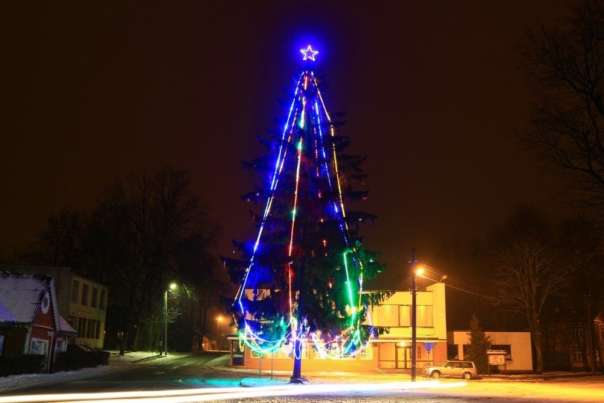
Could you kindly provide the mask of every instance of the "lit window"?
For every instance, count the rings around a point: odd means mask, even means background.
[[[430,305],[417,305],[417,326],[422,327],[433,327],[433,307]]]
[[[379,305],[374,307],[372,314],[372,320],[374,326],[387,327],[397,327],[399,322],[398,315],[398,305]]]

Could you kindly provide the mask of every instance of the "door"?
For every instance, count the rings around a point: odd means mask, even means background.
[[[407,369],[411,368],[411,347],[407,346],[398,346],[397,344],[396,351],[396,369]]]

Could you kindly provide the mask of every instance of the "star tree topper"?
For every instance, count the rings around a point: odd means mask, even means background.
[[[305,48],[300,48],[300,52],[303,56],[303,61],[307,61],[308,60],[312,61],[316,61],[316,56],[318,55],[319,51],[314,50],[310,44]]]

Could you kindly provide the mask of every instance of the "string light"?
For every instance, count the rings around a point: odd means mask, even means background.
[[[318,55],[319,51],[314,50],[310,44],[305,48],[300,49],[300,52],[303,56],[303,61],[307,61],[308,60],[312,61],[316,61],[316,56]]]
[[[239,336],[240,342],[260,355],[280,351],[292,355],[303,355],[303,349],[298,352],[293,348],[295,340],[302,341],[303,348],[307,340],[320,355],[329,358],[338,358],[355,355],[364,350],[367,341],[361,329],[361,320],[364,316],[365,308],[362,304],[361,296],[363,284],[363,262],[350,242],[335,140],[335,129],[322,97],[317,80],[312,70],[304,70],[298,78],[293,97],[282,132],[276,159],[268,188],[266,203],[244,276],[235,298],[240,326]],[[317,192],[317,198],[326,200],[326,206],[334,211],[328,215],[335,217],[346,247],[341,256],[345,274],[346,328],[334,333],[322,333],[318,330],[311,332],[305,318],[299,317],[293,281],[295,276],[295,264],[296,224],[299,211],[299,199],[302,167],[314,162],[315,181],[326,180],[329,193]],[[249,298],[245,291],[249,285],[250,273],[256,269],[255,258],[259,251],[263,236],[270,219],[280,179],[288,157],[288,149],[296,149],[295,177],[287,251],[288,261],[284,268],[287,281],[288,312],[277,313],[271,318],[261,318],[247,308]],[[318,52],[309,45],[306,49],[300,49],[304,60],[315,61]],[[323,120],[328,124],[331,150],[327,152],[328,145],[323,130]],[[309,154],[304,156],[304,142],[310,137]],[[326,250],[329,241],[324,238],[320,241]],[[331,289],[335,286],[330,278],[327,286]],[[325,218],[320,216],[319,222],[324,224]],[[338,271],[339,267],[332,269]]]

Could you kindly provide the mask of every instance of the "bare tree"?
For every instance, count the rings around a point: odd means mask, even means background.
[[[526,67],[538,94],[539,100],[534,112],[532,129],[527,133],[526,140],[540,153],[560,168],[574,173],[581,201],[591,206],[604,207],[604,2],[589,0],[576,5],[569,17],[553,28],[543,27],[529,32],[525,52]]]
[[[72,266],[77,265],[81,262],[82,243],[82,235],[85,228],[87,217],[79,211],[67,208],[63,208],[57,212],[50,215],[45,228],[39,235],[34,243],[30,245],[18,260],[28,263],[39,263],[48,264],[56,266]]]
[[[208,219],[206,210],[192,190],[190,174],[181,170],[165,168],[151,174],[142,174],[118,181],[108,188],[90,214],[66,210],[51,217],[37,244],[28,253],[31,263],[73,266],[75,270],[109,286],[107,329],[108,339],[120,337],[120,348],[151,347],[153,325],[160,316],[163,292],[171,281],[183,282],[205,299],[198,298],[194,304],[203,312],[207,312],[209,293],[215,301],[220,288],[216,273],[218,263],[212,252],[217,233],[216,226]],[[193,328],[194,319],[186,323]]]
[[[560,262],[557,256],[557,249],[555,231],[543,216],[533,209],[523,208],[517,210],[494,236],[493,252],[495,267],[495,281],[498,292],[499,303],[504,307],[522,314],[525,318],[530,330],[536,358],[535,371],[539,373],[543,372],[543,359],[542,320],[545,305],[550,298],[561,290],[569,274],[568,266]]]
[[[560,250],[564,252],[560,259],[571,270],[571,276],[566,283],[559,303],[567,309],[566,315],[572,318],[570,311],[575,313],[575,319],[580,325],[583,330],[584,340],[577,340],[583,351],[584,367],[592,371],[596,369],[597,360],[594,342],[596,338],[594,323],[598,301],[601,301],[604,296],[600,285],[604,279],[604,274],[601,269],[604,258],[601,232],[589,221],[582,218],[577,218],[563,222],[560,229]]]

